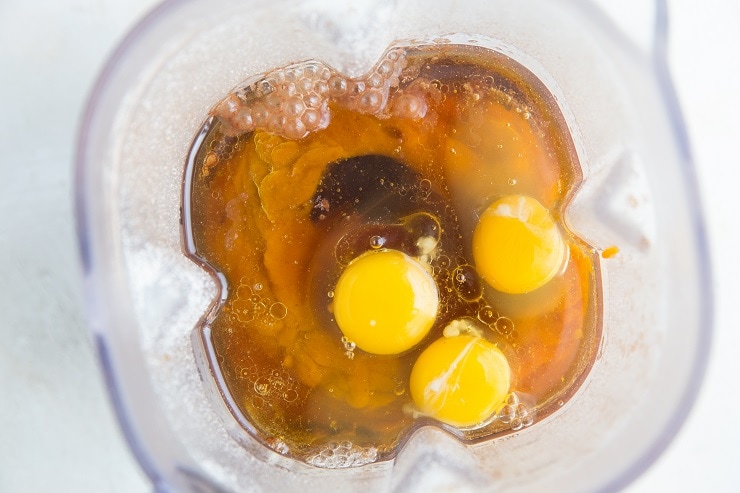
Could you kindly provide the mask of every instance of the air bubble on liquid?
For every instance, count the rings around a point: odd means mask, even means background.
[[[520,402],[516,407],[516,416],[519,418],[523,418],[528,416],[529,415],[529,411],[526,405],[525,404]]]
[[[375,447],[363,447],[353,444],[347,440],[340,443],[332,442],[323,446],[317,451],[306,458],[306,462],[317,467],[332,469],[355,467],[377,461],[378,451]]]
[[[435,248],[441,237],[442,229],[438,218],[426,212],[419,212],[403,218],[404,227],[412,237],[417,239],[417,247],[419,239],[428,237],[431,240],[424,240],[428,251],[420,251],[419,254],[428,253]],[[430,250],[428,243],[433,242],[434,246]]]
[[[482,305],[478,311],[477,316],[480,321],[486,325],[490,326],[495,323],[498,318],[498,314],[495,309],[488,305]]]
[[[470,264],[463,264],[457,266],[453,273],[454,286],[459,297],[465,301],[472,302],[481,298],[482,294],[482,285],[475,269]]]
[[[348,337],[342,336],[341,341],[346,351],[354,351],[356,347],[356,343],[355,343],[347,338]]]
[[[267,441],[268,445],[274,450],[279,453],[283,455],[287,455],[290,451],[289,446],[282,439],[278,438],[274,438]]]
[[[504,336],[508,336],[513,332],[514,328],[514,322],[507,317],[499,317],[494,323],[492,327],[495,331]]]
[[[283,303],[279,302],[274,302],[270,307],[269,312],[270,316],[278,320],[280,320],[286,317],[288,312],[287,308]]]
[[[451,263],[451,259],[446,255],[440,255],[437,259],[437,265],[441,270],[444,269],[445,271],[450,267]]]
[[[264,377],[261,377],[254,382],[253,388],[256,393],[262,396],[267,396],[270,391],[270,382],[268,378]]]
[[[520,401],[519,397],[515,392],[511,392],[506,399],[506,403],[499,411],[496,416],[497,420],[506,425],[513,431],[517,431],[534,424],[535,412],[528,405]]]
[[[297,400],[298,398],[298,392],[294,389],[288,389],[283,393],[282,398],[287,402],[293,402]]]
[[[371,248],[376,249],[382,248],[386,241],[385,237],[380,236],[372,236],[370,239],[370,244]]]
[[[332,77],[328,81],[328,89],[333,96],[342,96],[346,93],[348,86],[347,81],[342,77],[337,75]]]

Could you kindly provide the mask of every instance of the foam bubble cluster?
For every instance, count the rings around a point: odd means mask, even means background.
[[[521,401],[519,397],[516,393],[512,392],[507,397],[506,403],[498,413],[495,418],[507,426],[513,431],[517,431],[530,426],[534,423],[535,413],[531,408]]]
[[[211,113],[224,123],[226,132],[235,135],[260,128],[290,139],[299,139],[307,136],[310,132],[326,128],[330,120],[329,102],[334,102],[350,110],[365,114],[379,115],[387,106],[390,90],[398,86],[400,74],[407,64],[402,48],[388,50],[368,74],[360,78],[348,78],[327,65],[317,61],[309,61],[291,65],[262,75],[248,81],[217,104]],[[426,108],[426,102],[410,93],[399,100],[397,108],[410,114],[421,114]]]
[[[331,442],[320,448],[319,451],[307,458],[306,462],[317,467],[333,469],[355,467],[374,462],[377,458],[378,454],[378,450],[374,447],[363,447],[356,445],[349,441],[343,441],[341,442]]]
[[[270,327],[287,316],[287,307],[282,303],[261,294],[262,289],[262,285],[258,283],[253,283],[246,279],[242,279],[235,290],[235,295],[229,306],[230,319],[232,322],[247,323],[255,321],[259,321],[266,326]]]

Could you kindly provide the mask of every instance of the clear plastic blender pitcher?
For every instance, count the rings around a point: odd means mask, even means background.
[[[83,120],[77,159],[77,211],[89,320],[118,418],[134,454],[158,491],[366,491],[587,491],[620,489],[645,470],[663,450],[685,418],[696,395],[706,361],[711,319],[709,273],[702,221],[685,136],[665,65],[665,6],[658,1],[654,42],[641,47],[625,36],[590,1],[526,1],[517,2],[365,1],[338,5],[329,1],[282,1],[269,3],[226,1],[165,2],[142,21],[115,51],[96,85]],[[600,264],[603,334],[595,361],[576,394],[555,411],[523,430],[469,445],[432,426],[419,428],[406,440],[395,458],[349,468],[321,469],[284,456],[259,444],[219,403],[221,396],[193,332],[221,292],[217,280],[187,256],[181,231],[183,175],[192,144],[212,106],[246,78],[298,61],[315,58],[353,77],[367,71],[389,45],[398,42],[476,44],[510,57],[536,75],[555,99],[571,134],[584,180],[565,212],[567,226],[600,252],[618,245],[620,254]]]

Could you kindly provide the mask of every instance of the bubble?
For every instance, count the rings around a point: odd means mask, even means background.
[[[253,386],[254,390],[258,395],[265,396],[269,395],[270,387],[270,382],[268,378],[264,377],[260,377],[255,381]]]
[[[283,303],[279,302],[275,302],[269,307],[269,312],[270,316],[277,320],[281,320],[287,316],[288,309]]]
[[[279,453],[283,455],[287,455],[290,451],[289,447],[282,439],[278,438],[275,438],[267,440],[267,444],[274,450]]]
[[[240,110],[239,110],[235,117],[237,124],[237,128],[240,130],[247,131],[251,130],[254,126],[254,121],[250,109],[245,108]]]
[[[356,347],[356,343],[343,336],[341,339],[342,344],[343,343],[345,350],[349,351],[353,351]]]
[[[271,94],[275,89],[274,85],[268,80],[263,80],[257,83],[257,91],[261,96],[265,96]]]
[[[394,64],[389,60],[383,60],[379,65],[377,69],[377,72],[380,76],[388,78],[394,71]]]
[[[451,264],[451,259],[446,255],[440,255],[437,259],[437,266],[441,269],[445,269],[445,270],[449,268]]]
[[[322,102],[322,98],[316,93],[313,92],[308,94],[308,95],[304,97],[303,101],[306,106],[310,108],[318,108]]]
[[[466,301],[474,301],[478,299],[482,296],[482,285],[476,270],[470,264],[465,264],[457,267],[453,272],[454,286],[460,298]]]
[[[304,77],[308,79],[315,78],[317,77],[319,72],[320,68],[319,64],[315,63],[309,63],[305,65],[304,70]]]
[[[305,106],[302,98],[297,96],[293,96],[284,102],[284,112],[289,116],[299,116],[305,110]]]
[[[374,88],[378,88],[382,86],[385,81],[383,76],[381,76],[377,71],[369,76],[367,80],[367,85]]]
[[[322,117],[321,112],[317,109],[311,108],[307,108],[304,112],[301,118],[306,130],[313,130],[319,127],[321,123]]]
[[[516,416],[519,418],[523,418],[528,416],[529,415],[529,411],[528,407],[524,404],[523,403],[519,403],[516,407]]]
[[[517,184],[517,180],[513,178],[509,178],[507,182],[509,185],[513,186]]]
[[[507,397],[507,401],[506,401],[508,405],[515,406],[519,404],[520,400],[518,395],[514,392],[511,392]]]
[[[507,317],[499,317],[493,325],[494,330],[500,334],[504,336],[511,335],[514,329],[514,322]]]
[[[266,125],[269,131],[273,131],[277,133],[284,128],[288,120],[286,116],[282,114],[278,113],[272,113],[268,116]]]
[[[334,296],[334,291],[328,291],[327,293],[327,297],[329,298],[333,298]]]
[[[315,85],[315,81],[310,78],[304,78],[297,82],[296,87],[301,94],[306,94],[312,91]]]
[[[251,113],[254,125],[259,126],[264,125],[267,121],[270,115],[269,111],[265,105],[261,103],[258,103],[253,106]]]
[[[383,100],[382,94],[376,89],[371,89],[362,94],[360,101],[361,109],[366,112],[373,113],[379,110],[382,104]]]
[[[495,309],[488,305],[483,305],[478,311],[477,316],[479,320],[485,324],[490,326],[495,323],[498,318],[498,314]]]
[[[359,96],[365,92],[366,86],[365,82],[361,81],[352,81],[348,86],[348,91],[351,96]]]
[[[332,88],[330,85],[331,83],[331,79],[328,84],[326,81],[319,81],[315,82],[313,88],[315,92],[321,95],[327,94]],[[336,90],[332,91],[333,93],[338,95],[343,94],[346,90],[346,83],[345,81],[344,88],[340,87],[343,85],[336,86]]]
[[[328,91],[334,96],[343,96],[347,92],[348,86],[347,81],[339,75],[331,77],[328,81]]]
[[[370,239],[370,244],[371,248],[376,249],[382,248],[385,243],[386,243],[386,239],[384,237],[380,236],[372,236]]]
[[[500,410],[498,414],[498,418],[502,423],[506,424],[510,424],[515,417],[515,409],[513,405],[507,404]]]
[[[255,283],[252,287],[253,290],[256,291],[260,291],[263,289],[263,285],[260,283]]]
[[[280,133],[288,138],[293,139],[299,139],[303,137],[307,134],[307,129],[302,120],[298,119],[292,119],[282,124]]]

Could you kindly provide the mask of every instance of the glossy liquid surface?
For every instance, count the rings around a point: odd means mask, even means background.
[[[563,404],[576,390],[592,365],[601,334],[598,265],[593,250],[566,229],[562,216],[564,205],[582,180],[569,132],[551,95],[540,81],[511,59],[486,49],[445,45],[392,48],[363,79],[349,79],[314,61],[275,71],[244,86],[217,105],[206,138],[195,153],[186,230],[195,244],[194,258],[207,264],[226,278],[225,299],[208,318],[204,344],[213,348],[212,370],[222,376],[227,394],[255,437],[277,451],[321,467],[355,466],[392,457],[410,431],[421,424],[438,424],[464,440],[486,439],[528,427]],[[425,267],[436,283],[440,305],[431,328],[421,341],[396,354],[374,354],[361,349],[341,331],[334,316],[335,287],[346,267],[368,251],[399,251]],[[491,416],[472,426],[455,427],[422,415],[410,396],[409,377],[420,354],[436,340],[461,334],[485,338],[504,354],[512,372],[510,390]],[[473,233],[483,212],[499,198],[513,195],[532,197],[549,211],[567,248],[562,268],[544,285],[524,294],[498,292],[478,275],[472,251]]]

